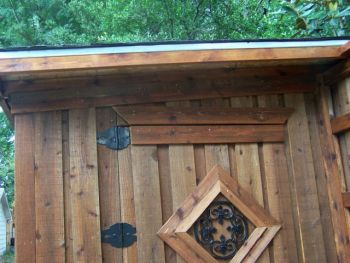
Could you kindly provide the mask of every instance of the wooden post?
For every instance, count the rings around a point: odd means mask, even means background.
[[[341,263],[350,262],[350,247],[349,236],[346,223],[345,211],[341,191],[341,168],[337,161],[340,157],[338,150],[336,137],[332,133],[329,112],[328,97],[329,88],[321,85],[318,91],[318,118],[320,138],[320,144],[322,152],[323,161],[327,182],[327,186],[330,203],[331,216],[334,230],[336,247],[338,260]]]

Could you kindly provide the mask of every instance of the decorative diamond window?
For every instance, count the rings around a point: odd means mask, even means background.
[[[246,261],[255,262],[280,229],[280,224],[265,211],[255,200],[251,195],[239,186],[238,182],[219,166],[215,166],[202,181],[186,199],[182,205],[163,226],[157,234],[182,257],[188,262],[209,263],[227,262],[232,263],[236,263]]]

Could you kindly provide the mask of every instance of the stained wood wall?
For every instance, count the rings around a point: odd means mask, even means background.
[[[258,262],[337,262],[333,227],[331,219],[324,167],[321,160],[315,96],[311,94],[289,94],[285,95],[257,96],[225,99],[167,102],[168,106],[180,105],[184,107],[199,106],[210,107],[214,105],[223,107],[270,106],[293,107],[295,111],[288,121],[284,143],[266,143],[203,145],[164,145],[132,146],[120,151],[113,151],[96,144],[96,132],[123,122],[110,107],[22,114],[15,116],[16,139],[16,255],[18,263],[45,262],[111,262],[179,263],[183,261],[157,237],[156,233],[191,191],[215,164],[220,164],[276,218],[282,222],[282,229]],[[138,239],[134,246],[121,250],[101,243],[100,231],[117,222],[127,222],[136,226]],[[342,153],[347,156],[347,146],[350,133],[341,137]],[[350,181],[350,168],[345,164],[344,190]],[[340,86],[339,93],[350,92],[350,86],[348,81]],[[342,102],[337,112],[345,111],[348,103]]]

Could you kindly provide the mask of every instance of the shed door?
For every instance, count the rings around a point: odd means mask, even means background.
[[[283,224],[282,230],[277,234],[270,249],[265,250],[259,258],[259,262],[285,262],[293,261],[297,258],[293,222],[291,215],[292,208],[288,182],[288,174],[284,142],[270,143],[253,142],[249,143],[228,143],[200,143],[132,145],[122,150],[111,150],[102,145],[98,146],[99,199],[101,219],[101,229],[105,230],[117,223],[127,223],[136,227],[137,235],[137,241],[130,246],[123,248],[117,248],[107,243],[102,243],[102,252],[103,262],[129,262],[166,263],[184,262],[178,254],[158,237],[157,233],[165,223],[181,205],[214,166],[219,165],[238,182],[243,189],[252,195],[256,202],[265,208],[270,215]],[[167,103],[168,107],[215,107],[245,107],[253,105],[253,101],[250,97],[236,99],[195,102]],[[101,132],[115,125],[126,125],[126,121],[111,108],[96,109],[97,132]],[[266,106],[279,107],[276,97],[261,97],[258,102],[260,106]],[[219,262],[231,262],[231,259],[215,259]],[[253,228],[249,224],[249,232],[253,232]],[[231,127],[233,135],[236,128]],[[157,132],[149,137],[157,136]]]

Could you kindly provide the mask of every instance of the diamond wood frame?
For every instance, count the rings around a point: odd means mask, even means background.
[[[239,186],[238,182],[234,179],[220,166],[216,165],[186,199],[183,203],[163,226],[158,233],[159,237],[177,252],[182,258],[188,262],[209,263],[216,263],[220,262],[216,259],[197,242],[193,237],[188,234],[188,231],[205,210],[214,200],[220,193],[228,199],[247,219],[251,221],[255,228],[241,248],[237,252],[235,256],[231,259],[230,263],[249,262],[255,262],[282,226],[272,217],[268,213],[264,208],[259,205],[251,195]]]

